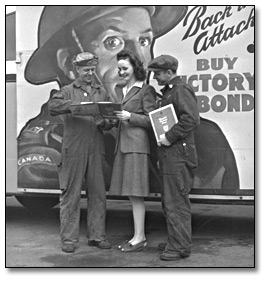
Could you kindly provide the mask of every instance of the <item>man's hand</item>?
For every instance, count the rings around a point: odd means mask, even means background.
[[[105,123],[105,119],[99,114],[95,114],[93,115],[94,121],[95,122],[97,126],[103,126]]]
[[[165,136],[161,138],[158,145],[161,146],[161,145],[170,146],[171,144],[167,139]]]

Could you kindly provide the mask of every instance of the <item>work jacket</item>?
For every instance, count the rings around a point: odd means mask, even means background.
[[[85,152],[92,151],[98,145],[100,153],[104,153],[105,151],[102,131],[95,123],[93,118],[89,116],[77,116],[73,115],[71,105],[75,104],[79,104],[82,102],[94,102],[107,101],[108,99],[105,89],[100,85],[95,83],[91,84],[90,90],[87,89],[85,85],[78,78],[74,82],[69,85],[65,86],[59,91],[55,93],[48,103],[51,115],[61,115],[64,122],[64,130],[62,150],[66,151],[70,156],[85,154]]]

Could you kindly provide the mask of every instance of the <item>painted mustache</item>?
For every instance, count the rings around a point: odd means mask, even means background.
[[[123,78],[128,77],[128,74],[122,74],[118,73],[119,77]]]

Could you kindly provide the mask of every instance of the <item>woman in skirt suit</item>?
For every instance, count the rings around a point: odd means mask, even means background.
[[[123,110],[116,113],[119,120],[116,141],[115,156],[110,189],[110,195],[128,196],[132,203],[132,207],[134,226],[134,235],[132,239],[128,239],[117,247],[123,252],[130,252],[142,250],[147,244],[145,234],[145,210],[144,197],[149,196],[149,158],[150,150],[147,130],[148,131],[151,125],[148,113],[156,108],[156,93],[153,87],[144,83],[146,76],[146,72],[143,65],[135,55],[129,51],[123,50],[117,54],[119,76],[124,86],[118,88],[118,96],[122,99]]]

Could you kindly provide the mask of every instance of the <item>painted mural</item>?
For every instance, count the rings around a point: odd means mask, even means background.
[[[72,82],[76,75],[71,61],[79,52],[88,51],[99,57],[99,64],[97,68],[97,80],[101,82],[113,100],[117,99],[115,88],[117,84],[117,67],[116,54],[124,48],[133,51],[146,66],[148,61],[161,54],[170,54],[178,58],[180,63],[179,75],[193,87],[198,99],[198,105],[201,115],[201,124],[197,129],[195,134],[199,160],[199,165],[195,173],[194,189],[240,190],[239,172],[232,144],[232,134],[227,135],[223,130],[222,114],[232,112],[233,115],[244,112],[251,114],[254,108],[254,80],[252,71],[238,72],[240,61],[253,62],[254,40],[250,31],[254,26],[254,8],[249,6],[87,6],[45,6],[38,20],[37,47],[25,65],[24,78],[30,84],[38,87],[54,82],[54,86],[46,95],[47,101],[57,89]],[[60,116],[53,117],[49,114],[46,101],[39,105],[27,105],[38,108],[39,115],[29,117],[19,132],[18,139],[18,187],[59,189],[57,168],[60,158],[63,130],[63,124]],[[151,144],[151,192],[159,192],[158,163],[156,151],[157,147],[153,134],[149,133]],[[106,184],[109,186],[113,161],[114,141],[114,130],[105,133],[106,155]],[[231,43],[248,33],[248,43],[238,47],[240,54],[245,53],[242,58],[230,51]],[[155,85],[149,73],[148,83]]]

